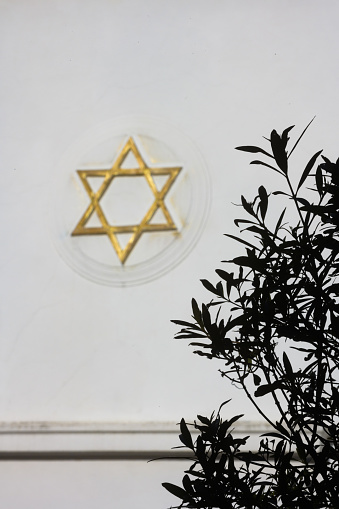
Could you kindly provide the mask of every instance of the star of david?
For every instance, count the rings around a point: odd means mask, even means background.
[[[86,235],[107,235],[122,264],[124,264],[143,233],[162,231],[175,231],[177,228],[164,201],[166,196],[182,168],[178,167],[151,167],[146,164],[134,140],[131,136],[122,149],[112,167],[108,169],[103,169],[76,170],[90,199],[90,203],[73,231],[71,236]],[[155,199],[139,224],[127,225],[110,225],[101,206],[100,201],[116,177],[135,177],[142,176],[146,179]],[[138,168],[122,168],[124,162],[131,151],[138,164]],[[87,178],[100,177],[104,179],[97,191],[93,190]],[[123,249],[118,240],[117,235],[123,233],[131,233],[130,239]],[[166,221],[162,223],[151,223],[153,217],[160,208]],[[159,191],[157,187],[153,176],[169,176]],[[87,226],[88,222],[94,213],[100,221],[100,226]]]

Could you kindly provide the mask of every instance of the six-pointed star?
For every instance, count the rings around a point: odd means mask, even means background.
[[[122,264],[124,264],[127,258],[136,244],[141,235],[146,232],[173,230],[177,229],[171,216],[164,202],[165,197],[182,168],[180,167],[164,167],[150,168],[144,160],[133,139],[130,137],[111,168],[104,170],[76,170],[90,199],[90,204],[76,226],[72,233],[72,236],[83,235],[95,235],[104,234],[108,236]],[[144,176],[154,196],[154,201],[149,209],[139,224],[118,226],[109,224],[99,202],[111,184],[115,177],[132,177],[134,176]],[[123,163],[130,152],[133,154],[138,164],[138,168],[128,169],[122,168]],[[87,177],[103,177],[104,179],[98,190],[93,191]],[[117,239],[118,233],[131,233],[131,237],[123,250]],[[153,177],[159,175],[168,175],[168,178],[162,188],[158,190],[154,181]],[[152,218],[159,208],[167,222],[155,224],[151,223]],[[93,213],[96,213],[102,226],[90,227],[86,226]]]

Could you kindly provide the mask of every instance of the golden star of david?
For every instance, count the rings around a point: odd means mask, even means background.
[[[148,166],[144,160],[133,139],[130,137],[118,156],[112,167],[104,170],[97,170],[93,169],[87,170],[76,170],[90,199],[90,204],[76,226],[71,235],[73,236],[84,235],[107,235],[109,238],[118,256],[121,263],[125,263],[132,250],[143,233],[147,232],[166,231],[175,231],[177,228],[164,202],[166,196],[182,168],[180,167],[162,167],[152,168]],[[154,196],[154,201],[139,224],[118,226],[119,225],[110,225],[99,202],[113,181],[115,177],[134,177],[136,176],[144,176]],[[126,169],[121,167],[130,152],[133,154],[138,164],[138,168]],[[131,236],[125,248],[121,248],[116,235],[121,233],[131,233]],[[88,177],[100,177],[104,179],[98,190],[94,192],[88,180]],[[168,178],[159,191],[152,177],[158,175],[164,176],[168,175]],[[162,212],[166,222],[154,224],[150,222],[159,208]],[[86,226],[91,217],[95,212],[102,226],[94,227]]]

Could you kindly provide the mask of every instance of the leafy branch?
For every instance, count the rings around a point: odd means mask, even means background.
[[[301,508],[307,504],[315,508],[335,508],[339,499],[339,435],[338,426],[339,404],[339,282],[339,158],[335,164],[317,151],[309,160],[301,172],[297,185],[293,185],[290,175],[291,156],[308,128],[309,123],[289,151],[289,135],[294,126],[286,128],[280,136],[274,129],[268,139],[269,147],[263,148],[250,145],[236,147],[240,151],[261,155],[262,159],[255,159],[249,164],[262,165],[279,174],[285,183],[285,188],[269,193],[262,184],[252,202],[241,196],[241,206],[248,217],[235,219],[235,224],[240,230],[240,237],[228,233],[227,237],[240,244],[244,254],[224,262],[233,266],[234,270],[216,269],[219,280],[215,284],[203,278],[202,283],[213,299],[200,305],[192,298],[192,321],[172,320],[181,327],[175,338],[190,340],[196,354],[212,359],[221,359],[225,363],[221,375],[244,390],[249,400],[273,429],[262,437],[258,451],[254,453],[246,450],[247,437],[234,439],[232,426],[241,416],[222,421],[220,410],[210,417],[197,416],[199,420],[188,426],[182,418],[180,439],[194,454],[193,464],[185,473],[182,488],[165,482],[163,487],[182,500],[178,508]],[[271,202],[279,197],[288,200],[272,228],[267,223]],[[276,421],[261,409],[258,398],[270,397],[280,416]],[[291,213],[298,219],[294,225],[285,219],[287,210]],[[198,430],[198,437],[194,442],[188,427]],[[309,197],[311,192],[316,197],[312,202]]]

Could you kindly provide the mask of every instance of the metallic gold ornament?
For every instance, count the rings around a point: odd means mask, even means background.
[[[90,203],[85,212],[72,232],[72,236],[85,235],[108,235],[122,265],[124,264],[142,234],[147,232],[172,231],[178,230],[164,202],[166,196],[182,168],[178,167],[149,167],[144,160],[134,140],[130,137],[111,168],[105,169],[76,170],[90,199]],[[139,224],[118,226],[109,224],[100,203],[101,199],[116,177],[130,177],[143,176],[146,180],[154,196],[154,201]],[[138,164],[138,168],[129,169],[121,168],[130,151],[133,154]],[[124,249],[120,246],[116,234],[131,233],[131,237]],[[100,177],[104,179],[98,190],[94,191],[87,179],[92,177]],[[160,208],[166,221],[167,222],[151,224],[152,218]],[[169,176],[162,188],[158,190],[153,177],[160,176]],[[102,226],[95,227],[86,226],[88,222],[95,212]]]

